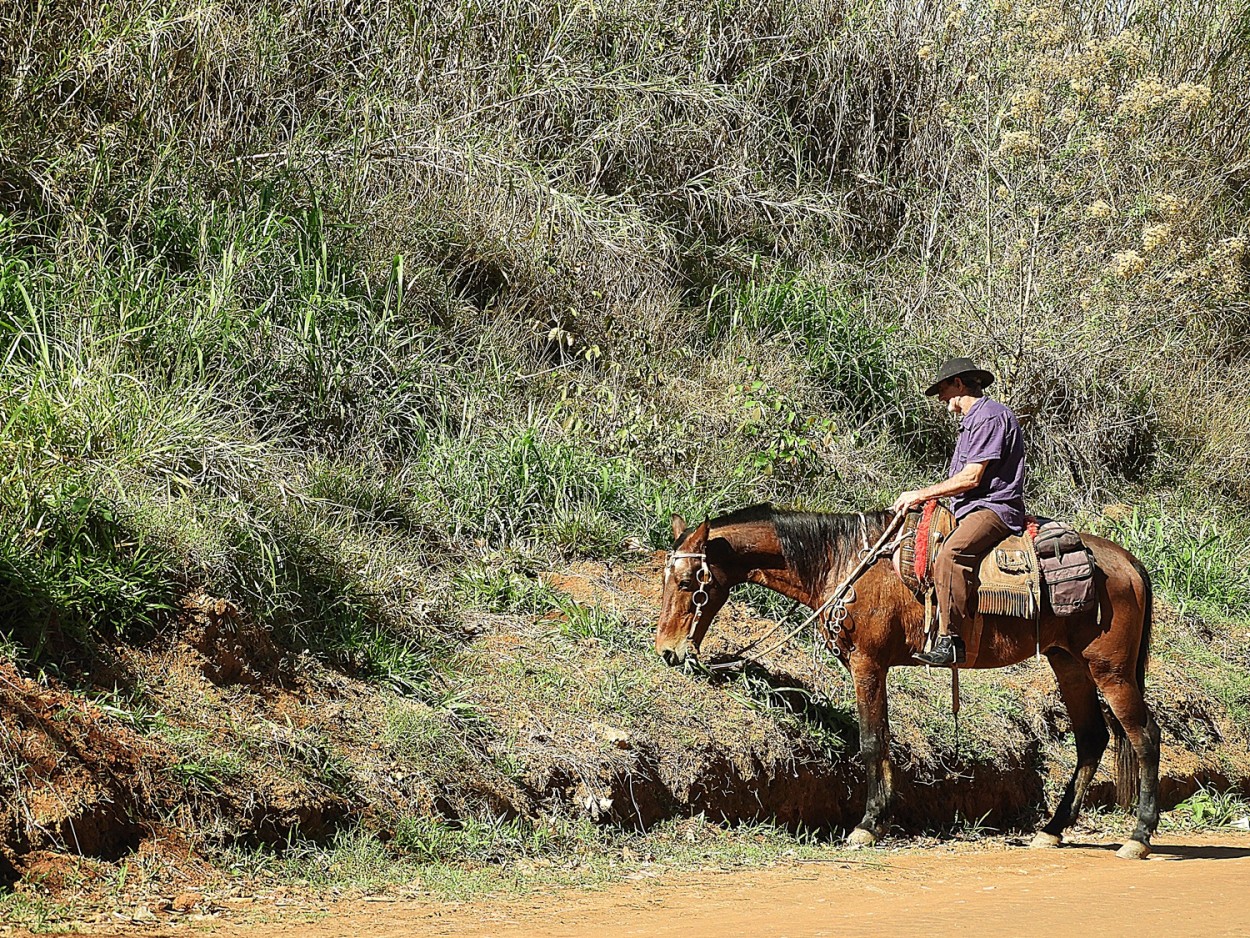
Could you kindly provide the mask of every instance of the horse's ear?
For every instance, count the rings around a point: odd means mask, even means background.
[[[705,520],[695,529],[694,533],[687,543],[688,548],[692,550],[701,548],[706,544],[709,533],[709,522]]]
[[[678,513],[671,514],[671,526],[674,540],[679,541],[687,529],[687,524],[684,518]]]

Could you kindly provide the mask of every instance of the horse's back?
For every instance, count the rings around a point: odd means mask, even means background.
[[[1093,555],[1095,566],[1105,577],[1108,591],[1111,596],[1123,595],[1125,591],[1130,591],[1141,602],[1145,603],[1147,589],[1145,569],[1141,562],[1127,549],[1115,542],[1103,537],[1086,532],[1081,532],[1082,540]]]
[[[1099,600],[1097,608],[1067,616],[1056,616],[1044,600],[1045,612],[1040,623],[1030,617],[978,616],[965,638],[968,648],[968,667],[977,669],[1002,667],[1017,663],[1032,655],[1036,647],[1057,647],[1089,662],[1091,666],[1122,671],[1135,665],[1143,634],[1148,610],[1149,590],[1144,569],[1134,555],[1117,543],[1083,531],[1080,536],[1093,556]]]

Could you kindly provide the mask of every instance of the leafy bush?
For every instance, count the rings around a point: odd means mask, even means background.
[[[1179,804],[1165,816],[1170,826],[1185,829],[1206,829],[1222,827],[1250,816],[1250,803],[1239,793],[1200,786],[1197,791]]]

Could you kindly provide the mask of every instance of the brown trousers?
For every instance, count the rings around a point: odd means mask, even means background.
[[[937,589],[940,629],[942,633],[961,635],[965,626],[975,618],[977,599],[977,576],[980,560],[984,555],[1012,532],[993,510],[977,509],[960,520],[952,533],[942,544],[934,564],[934,581]]]

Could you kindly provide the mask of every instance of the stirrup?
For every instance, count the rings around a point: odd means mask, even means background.
[[[930,651],[913,654],[913,659],[931,666],[951,666],[966,662],[966,650],[964,642],[959,636],[949,635],[940,635]]]

